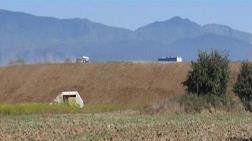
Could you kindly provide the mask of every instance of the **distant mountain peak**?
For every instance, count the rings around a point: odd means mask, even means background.
[[[174,27],[179,27],[177,28],[186,27],[200,27],[200,25],[186,18],[181,18],[180,16],[177,16],[173,17],[167,20],[163,21],[157,21],[147,25],[139,28],[138,31],[143,29],[150,28],[159,28]]]
[[[190,20],[182,18],[179,16],[175,16],[171,18],[167,21],[174,22],[178,22],[186,20],[188,21]]]
[[[190,20],[186,18],[183,18],[179,16],[174,16],[176,17],[173,17],[170,19],[164,22],[179,23],[177,24],[181,23],[188,24],[193,24],[191,23],[195,24],[197,23],[193,22]]]
[[[183,18],[179,16],[174,16],[176,17],[173,17],[167,20],[163,21],[158,21],[148,25],[146,26],[200,26],[200,25],[186,18]]]

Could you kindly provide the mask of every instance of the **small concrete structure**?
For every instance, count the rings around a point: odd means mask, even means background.
[[[158,59],[159,62],[182,62],[182,57],[178,56],[174,57],[163,57]]]
[[[90,58],[86,56],[82,56],[82,57],[76,59],[76,63],[78,63],[85,64],[90,62]]]
[[[76,104],[80,106],[80,108],[83,108],[84,104],[83,100],[82,99],[77,91],[67,91],[63,92],[55,98],[54,102],[59,103],[63,103]]]

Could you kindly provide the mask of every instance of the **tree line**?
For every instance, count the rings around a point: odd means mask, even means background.
[[[188,95],[193,95],[199,97],[207,97],[213,99],[210,104],[214,104],[216,98],[224,102],[227,96],[227,91],[228,85],[230,81],[230,69],[229,65],[230,61],[227,54],[222,54],[216,50],[212,50],[211,52],[203,51],[199,52],[197,60],[191,62],[191,69],[188,73],[186,80],[183,83],[184,86],[186,86]],[[233,87],[233,91],[240,99],[244,106],[247,111],[252,111],[252,63],[248,61],[243,61],[241,64],[240,71],[237,79]]]

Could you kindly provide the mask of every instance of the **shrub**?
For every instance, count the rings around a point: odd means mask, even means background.
[[[216,111],[233,112],[241,112],[244,110],[243,109],[238,101],[234,101],[231,97],[227,96],[220,97],[218,96],[212,95],[208,95],[200,96],[193,94],[189,94],[187,95],[177,96],[168,98],[163,101],[150,105],[144,107],[144,109],[145,113],[150,114],[171,113],[200,113],[204,111],[209,112],[211,113]]]
[[[245,61],[241,64],[240,72],[239,74],[233,90],[236,94],[241,100],[246,110],[251,111],[252,111],[252,63]]]
[[[181,97],[179,96],[173,96],[175,97],[171,97],[163,100],[156,103],[151,104],[144,106],[143,110],[145,113],[153,115],[153,114],[170,113],[184,113],[185,111],[183,105],[180,104],[180,101]]]
[[[186,113],[199,113],[203,111],[204,110],[211,112],[218,111],[224,111],[228,112],[233,110],[235,107],[235,110],[239,111],[241,110],[237,107],[234,106],[238,106],[236,103],[231,97],[227,96],[221,96],[221,97],[214,95],[209,95],[199,96],[191,94],[192,95],[186,95],[181,97],[180,102],[180,103],[186,109],[184,109]]]
[[[221,96],[225,95],[226,92],[229,79],[229,68],[228,64],[229,64],[228,56],[220,54],[217,50],[212,50],[209,54],[205,51],[201,51],[198,56],[198,58],[196,62],[192,61],[191,64],[192,70],[188,72],[187,79],[183,84],[187,87],[188,94],[189,93],[200,95],[206,95],[213,94],[213,95],[221,97]]]
[[[179,100],[180,105],[183,105],[184,109],[185,112],[188,113],[199,113],[203,110],[205,109],[209,109],[209,106],[206,100],[203,96],[191,95],[184,95],[186,96],[182,96]]]

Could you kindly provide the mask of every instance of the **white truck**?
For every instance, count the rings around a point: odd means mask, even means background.
[[[90,63],[90,58],[86,56],[82,56],[82,57],[76,59],[76,63],[78,63],[85,64]]]

